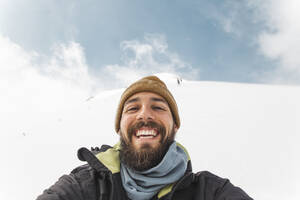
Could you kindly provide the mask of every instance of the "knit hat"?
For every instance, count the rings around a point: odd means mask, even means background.
[[[158,77],[154,76],[147,76],[135,82],[128,87],[123,93],[120,99],[115,120],[115,131],[118,132],[120,128],[120,122],[123,110],[124,103],[125,103],[128,98],[137,93],[142,92],[152,92],[157,94],[163,97],[167,102],[169,106],[173,116],[174,121],[178,129],[180,126],[180,120],[178,112],[178,108],[176,102],[174,98],[163,81],[161,81]]]

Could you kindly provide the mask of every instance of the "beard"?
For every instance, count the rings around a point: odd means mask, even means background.
[[[126,141],[122,136],[122,132],[120,139],[121,144],[120,157],[120,161],[128,167],[134,170],[139,171],[144,171],[154,167],[160,163],[170,146],[173,142],[175,137],[175,129],[173,125],[171,132],[166,138],[166,131],[165,127],[155,122],[151,121],[149,122],[139,122],[133,126],[129,128],[127,132],[129,140],[130,141]],[[136,132],[136,131],[142,127],[146,127],[158,129],[158,133],[162,136],[157,147],[153,147],[147,143],[142,146],[138,149],[135,148],[132,143],[132,137]]]

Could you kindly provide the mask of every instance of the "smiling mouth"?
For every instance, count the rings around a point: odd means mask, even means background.
[[[139,129],[138,131],[137,129],[135,136],[138,138],[150,138],[148,139],[156,137],[158,134],[157,130],[155,129]]]

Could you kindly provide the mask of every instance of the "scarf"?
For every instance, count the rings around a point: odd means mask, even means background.
[[[152,198],[161,189],[167,185],[175,182],[181,178],[184,174],[187,167],[188,157],[184,150],[176,144],[175,140],[170,146],[168,150],[160,163],[156,166],[150,169],[143,171],[136,171],[129,168],[125,165],[121,163],[121,177],[123,186],[127,194],[130,199],[139,200],[148,200]]]

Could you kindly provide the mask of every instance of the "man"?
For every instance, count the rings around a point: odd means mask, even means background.
[[[100,149],[93,149],[92,152],[85,148],[81,148],[78,152],[79,159],[89,163],[73,170],[70,175],[64,175],[57,182],[38,197],[38,200],[123,200],[129,199],[138,200],[160,199],[165,200],[170,199],[175,200],[184,199],[189,200],[250,200],[251,198],[243,191],[239,188],[232,185],[229,180],[218,177],[208,172],[193,173],[191,167],[191,160],[185,148],[174,140],[176,133],[180,126],[180,120],[177,105],[172,95],[163,82],[155,76],[148,76],[134,83],[125,90],[121,97],[117,112],[115,123],[115,130],[120,136],[120,142],[113,147],[104,144]]]

